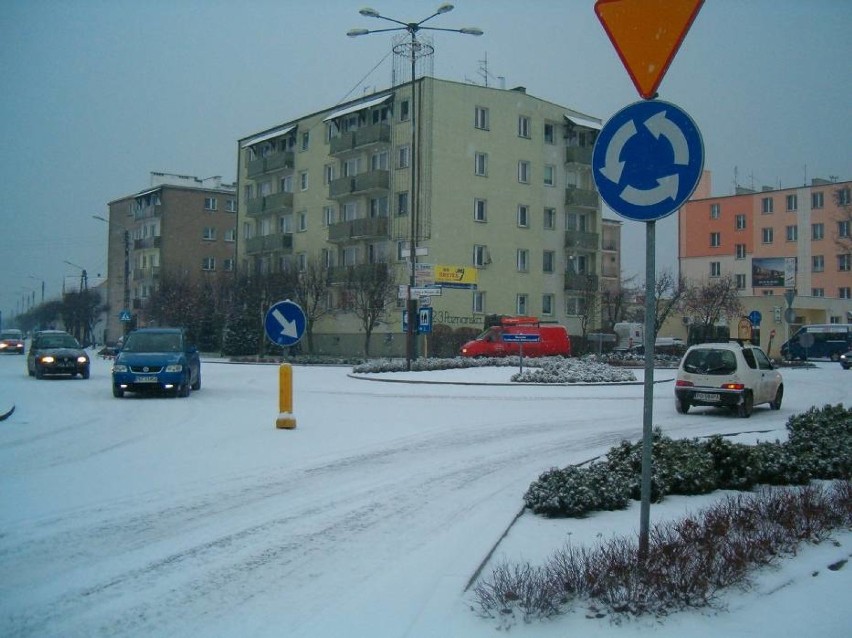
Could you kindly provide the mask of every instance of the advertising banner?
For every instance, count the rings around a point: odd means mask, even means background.
[[[754,258],[752,261],[752,287],[774,287],[781,288],[785,287],[785,281],[786,265],[784,257],[775,257],[771,258]]]
[[[472,266],[443,265],[439,264],[434,266],[435,284],[444,287],[476,288],[478,280],[478,270]]]

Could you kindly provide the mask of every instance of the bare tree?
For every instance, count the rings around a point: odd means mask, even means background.
[[[581,312],[579,316],[582,340],[582,344],[581,348],[587,348],[589,328],[593,328],[596,322],[595,318],[600,316],[600,309],[601,298],[598,283],[598,277],[587,275],[583,277],[580,287],[577,291],[581,305]]]
[[[627,320],[630,304],[630,300],[636,298],[636,291],[634,287],[635,276],[620,282],[616,287],[603,289],[600,298],[600,302],[602,315],[603,327],[612,331],[614,324]]]
[[[723,318],[731,322],[742,314],[742,306],[734,276],[727,275],[698,286],[687,286],[683,298],[683,312],[692,319],[692,323],[699,328],[704,335],[712,334],[714,326]]]
[[[309,353],[314,353],[313,330],[315,322],[330,312],[330,309],[327,302],[330,285],[330,277],[329,268],[319,255],[307,261],[305,269],[301,272],[294,272],[291,276],[290,286],[292,290],[293,299],[302,309],[306,318],[305,334],[307,341],[307,349]]]
[[[670,315],[680,309],[687,291],[686,282],[682,276],[676,276],[669,268],[658,273],[655,282],[655,314],[654,337],[658,335],[660,329]]]
[[[398,285],[392,268],[386,261],[350,267],[347,272],[345,309],[350,310],[358,317],[365,332],[364,351],[365,356],[369,357],[370,340],[373,331],[385,315],[388,308],[394,301],[397,295]]]

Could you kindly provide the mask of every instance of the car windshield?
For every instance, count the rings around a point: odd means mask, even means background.
[[[67,335],[54,335],[42,337],[39,341],[39,347],[44,349],[63,348],[71,348],[78,349],[81,347],[74,337]]]
[[[22,333],[14,330],[4,331],[0,334],[0,339],[16,339],[20,340],[22,337]]]
[[[737,367],[736,360],[734,353],[728,350],[714,349],[697,349],[688,353],[684,362],[683,368],[686,372],[701,374],[722,375],[734,373]]]
[[[182,350],[180,334],[174,333],[138,333],[129,335],[122,350],[130,352],[178,352]]]

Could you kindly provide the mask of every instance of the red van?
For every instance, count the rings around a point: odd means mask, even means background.
[[[571,356],[570,338],[566,328],[558,324],[543,324],[535,317],[512,317],[502,316],[490,321],[486,318],[486,329],[475,339],[464,344],[461,349],[461,356],[472,357],[484,356],[497,357],[519,355],[523,346],[523,356],[535,357],[560,355]],[[539,336],[537,342],[525,342],[507,341],[502,337],[506,334],[522,334]]]

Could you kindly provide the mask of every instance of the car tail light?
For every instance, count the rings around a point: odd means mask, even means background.
[[[695,385],[692,382],[684,380],[677,380],[676,383],[676,387],[691,387]]]
[[[745,387],[745,385],[741,383],[726,383],[721,386],[723,389],[732,390],[743,390]]]

